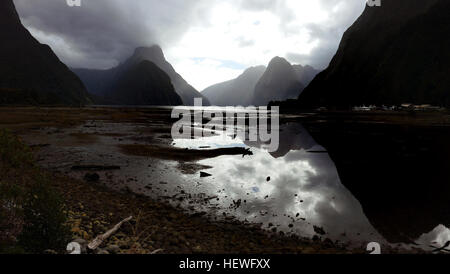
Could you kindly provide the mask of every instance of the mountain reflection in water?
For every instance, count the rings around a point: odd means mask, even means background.
[[[366,244],[373,241],[384,243],[404,243],[418,245],[427,250],[433,244],[438,247],[445,245],[445,239],[450,239],[450,232],[444,225],[448,225],[445,218],[432,217],[425,220],[420,216],[413,215],[429,210],[431,216],[434,209],[427,207],[418,211],[414,209],[415,204],[402,208],[389,192],[393,187],[397,196],[398,189],[407,187],[409,182],[398,182],[399,186],[392,187],[390,178],[399,178],[383,171],[382,165],[370,165],[381,159],[372,149],[364,150],[366,145],[380,149],[384,144],[392,150],[378,151],[386,158],[390,158],[389,152],[395,152],[391,146],[381,143],[388,141],[369,131],[363,130],[379,138],[379,144],[374,146],[369,141],[362,146],[360,141],[353,149],[351,145],[352,139],[340,143],[329,141],[336,135],[340,142],[348,133],[339,135],[337,127],[327,127],[323,131],[321,123],[307,124],[312,130],[312,136],[300,123],[292,122],[280,125],[280,145],[278,151],[269,154],[264,148],[264,144],[233,139],[222,131],[216,131],[214,136],[195,139],[175,139],[174,146],[185,148],[209,148],[242,146],[251,147],[253,156],[224,156],[200,161],[199,164],[213,167],[206,171],[214,176],[202,180],[208,187],[210,194],[218,195],[221,207],[230,209],[228,213],[240,219],[262,224],[268,230],[276,227],[278,231],[291,232],[310,237],[317,234],[322,237],[354,244]],[[375,184],[373,178],[386,178],[384,183]],[[388,142],[395,141],[399,136],[395,135]],[[410,221],[407,225],[397,222],[405,222],[405,217]],[[442,180],[448,183],[448,177],[441,176]],[[396,169],[386,168],[386,172],[392,172]],[[367,203],[378,201],[379,206]],[[323,147],[315,141],[321,139]],[[422,197],[409,197],[418,201]],[[372,153],[362,157],[368,150]],[[355,175],[348,176],[352,169]],[[403,197],[399,201],[409,201]],[[321,227],[326,234],[322,235]],[[428,185],[423,183],[422,189]],[[358,137],[365,136],[362,132]],[[386,199],[382,193],[386,193]]]

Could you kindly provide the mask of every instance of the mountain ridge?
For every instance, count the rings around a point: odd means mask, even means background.
[[[225,82],[219,83],[209,87],[202,91],[202,94],[210,100],[212,104],[220,106],[235,106],[239,105],[244,106],[248,106],[252,104],[254,88],[266,69],[266,66],[257,66],[255,67],[251,67],[247,69],[240,75],[236,78]]]
[[[274,57],[269,64],[270,70],[275,71],[280,70],[273,67],[275,63],[280,62],[284,63],[283,67],[287,68],[291,77],[291,82],[300,82],[301,85],[297,84],[290,87],[291,91],[288,96],[284,95],[279,96],[276,94],[268,94],[267,99],[263,102],[258,102],[258,98],[255,98],[255,89],[257,85],[266,72],[269,67],[263,66],[257,66],[248,68],[240,75],[234,79],[213,85],[203,90],[202,94],[206,96],[210,100],[212,104],[220,106],[247,106],[251,105],[264,104],[267,102],[284,99],[291,99],[296,98],[298,94],[300,94],[304,87],[309,84],[319,71],[308,65],[303,66],[298,64],[296,65],[292,65],[283,58]],[[284,80],[280,76],[277,82],[273,83],[273,87],[282,86]],[[277,90],[277,88],[273,88],[271,91]]]
[[[203,98],[203,105],[209,105],[209,100],[203,96],[183,79],[181,75],[177,73],[171,64],[166,60],[162,49],[157,45],[149,47],[140,47],[136,48],[131,56],[118,66],[107,70],[101,70],[78,68],[72,68],[73,71],[81,78],[88,88],[90,92],[98,96],[105,96],[112,82],[114,82],[118,76],[143,61],[150,61],[169,76],[172,84],[175,90],[182,100],[184,105],[194,105],[194,98]]]
[[[253,98],[253,104],[260,106],[268,105],[272,101],[278,101],[296,98],[304,90],[304,85],[297,79],[298,75],[292,65],[285,59],[277,56],[272,59],[263,75],[258,82],[255,87]]]
[[[423,1],[415,0],[410,1],[402,0],[395,1],[386,0],[381,7],[367,7],[363,13],[349,29],[345,32],[338,50],[327,69],[317,76],[298,98],[299,107],[306,108],[324,106],[328,107],[347,108],[357,105],[367,104],[385,105],[398,105],[403,103],[428,104],[443,106],[450,106],[450,80],[448,76],[450,72],[450,51],[450,18],[445,11],[450,9],[450,2],[442,0]]]
[[[118,78],[111,87],[111,90],[106,94],[105,98],[110,100],[120,105],[154,105],[175,106],[182,105],[182,99],[176,92],[172,84],[169,76],[155,64],[153,62],[145,60],[125,68],[118,74]]]
[[[32,36],[30,32],[22,25],[19,15],[12,0],[2,0],[0,3],[0,31],[2,38],[0,45],[0,104],[33,104],[56,105],[68,105],[77,106],[91,103],[91,98],[81,80],[64,64],[59,59],[49,46],[42,44]]]

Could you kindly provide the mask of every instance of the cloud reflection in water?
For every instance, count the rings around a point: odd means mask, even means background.
[[[174,139],[175,146],[185,148],[245,146],[251,147],[253,155],[244,157],[240,156],[225,156],[199,161],[203,165],[213,166],[209,171],[213,176],[203,181],[209,184],[209,194],[219,195],[222,207],[226,208],[234,201],[242,200],[241,206],[228,212],[241,220],[262,223],[267,229],[270,223],[286,232],[295,232],[303,236],[311,236],[315,235],[313,226],[323,227],[327,233],[324,237],[346,242],[365,243],[372,241],[384,242],[381,236],[377,233],[363,213],[360,203],[352,195],[341,183],[335,166],[327,153],[312,153],[307,151],[324,151],[299,123],[289,123],[280,126],[280,147],[278,151],[270,154],[264,148],[264,144],[250,143],[237,139],[233,139],[219,131],[217,136],[195,139]],[[271,181],[266,181],[269,176]]]

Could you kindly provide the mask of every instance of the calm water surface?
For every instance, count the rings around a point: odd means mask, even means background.
[[[205,171],[213,176],[201,179],[201,190],[205,197],[212,197],[218,208],[238,219],[262,224],[264,228],[311,237],[315,235],[326,238],[359,246],[375,241],[384,244],[390,243],[377,231],[366,216],[360,203],[348,189],[342,184],[335,164],[328,154],[326,149],[315,141],[302,124],[294,122],[280,124],[280,145],[278,151],[269,153],[266,144],[258,142],[249,142],[233,136],[223,128],[214,131],[214,136],[191,139],[175,139],[173,145],[180,148],[201,149],[210,149],[228,147],[248,147],[254,154],[249,156],[224,156],[200,161],[199,164],[213,167]],[[415,245],[430,251],[430,245],[441,247],[450,239],[450,230],[437,222],[434,231],[423,231],[423,235],[414,240],[414,243],[401,244],[405,249]],[[237,127],[238,131],[246,129]],[[198,129],[199,125],[193,125]]]

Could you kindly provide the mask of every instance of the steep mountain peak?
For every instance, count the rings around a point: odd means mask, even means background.
[[[2,39],[30,39],[30,38],[34,39],[28,31],[22,24],[19,16],[15,8],[15,6],[12,0],[2,0],[0,3],[0,31],[2,35]]]
[[[294,68],[285,58],[275,57],[270,62],[267,69],[259,80],[255,87],[253,99],[253,103],[258,106],[266,105],[271,101],[283,100],[296,98],[304,88],[304,85],[299,81],[298,76]]]
[[[159,45],[154,45],[149,47],[137,47],[131,57],[127,59],[124,63],[120,65],[116,68],[104,71],[96,71],[79,69],[75,70],[87,85],[89,90],[93,91],[98,94],[105,94],[110,83],[115,81],[118,75],[121,75],[127,72],[144,61],[150,61],[169,76],[173,86],[185,105],[194,105],[194,98],[203,98],[203,105],[210,105],[208,99],[202,96],[197,90],[187,83],[180,74],[178,74],[170,63],[165,58],[163,51]]]
[[[136,62],[144,61],[145,60],[149,61],[153,61],[156,63],[162,62],[166,61],[162,48],[158,45],[154,45],[150,47],[140,47],[136,48],[131,58],[133,60]]]
[[[284,58],[277,56],[276,55],[269,63],[268,68],[274,67],[275,66],[279,67],[280,66],[291,66],[291,64]]]
[[[276,56],[278,57],[275,57],[270,61],[268,66],[264,74],[265,77],[262,77],[267,81],[272,81],[272,77],[279,78],[287,78],[285,77],[292,79],[296,78],[296,73],[294,67],[284,58],[280,57]]]
[[[49,46],[39,43],[22,24],[14,4],[12,0],[0,0],[0,31],[1,35],[0,52],[0,104],[53,104],[76,105],[89,103],[90,99],[81,80],[69,70],[58,58],[54,53]]]
[[[253,95],[255,87],[257,83],[266,70],[266,66],[255,66],[247,69],[239,76],[235,79],[214,85],[205,89],[202,94],[208,98],[212,104],[220,106],[247,106],[252,104]]]
[[[12,0],[4,0],[0,1],[0,14],[3,16],[0,18],[7,18],[13,16],[14,19],[18,19],[19,18],[19,14],[18,16],[16,9]]]
[[[148,56],[146,55],[153,56],[162,56],[163,58],[164,54],[162,48],[158,45],[152,45],[154,46],[146,47],[137,47],[134,52],[134,55],[141,56]]]
[[[450,84],[449,73],[450,55],[448,50],[450,43],[450,18],[447,13],[450,8],[450,1],[446,0],[385,0],[380,8],[367,7],[363,13],[351,27],[344,34],[338,50],[327,69],[316,77],[305,90],[299,99],[300,106],[308,108],[322,106],[342,108],[350,108],[356,105],[368,104],[383,105],[398,105],[406,102],[417,104],[428,104],[446,106],[450,106]]]
[[[106,99],[117,104],[134,105],[182,105],[182,99],[176,92],[172,84],[169,76],[155,64],[152,62],[147,60],[143,60],[122,73],[116,78],[114,83],[110,87]]]
[[[4,16],[0,17],[2,20],[2,22],[7,20],[16,23],[19,18],[18,14],[16,10],[12,0],[4,0],[0,1],[0,11],[2,15],[10,15],[8,16]],[[8,20],[9,19],[14,19],[12,20]]]

